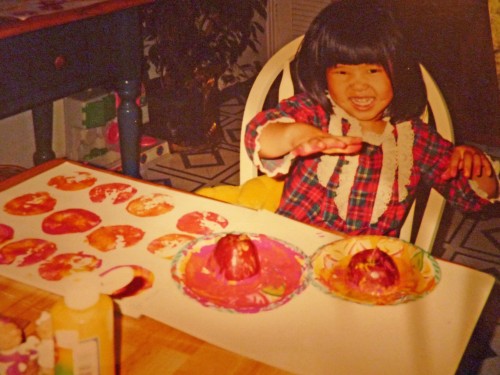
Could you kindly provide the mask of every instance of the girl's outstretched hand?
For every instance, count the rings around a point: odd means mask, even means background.
[[[334,136],[323,133],[322,134],[308,139],[297,146],[291,151],[292,154],[298,156],[307,156],[318,153],[329,154],[354,154],[360,152],[362,145],[362,140],[358,137]]]
[[[491,176],[492,172],[492,167],[488,159],[482,151],[472,146],[464,145],[456,146],[451,157],[450,164],[447,169],[442,175],[443,180],[448,180],[457,176],[460,171],[468,178],[471,178],[484,175],[487,176]]]

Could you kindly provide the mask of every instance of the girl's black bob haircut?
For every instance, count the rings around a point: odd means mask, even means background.
[[[300,88],[321,105],[329,114],[333,111],[325,93],[327,89],[326,70],[338,64],[375,64],[383,66],[392,82],[394,97],[385,114],[390,117],[393,123],[407,120],[421,115],[427,102],[425,87],[419,65],[398,28],[389,10],[374,0],[343,0],[333,3],[322,10],[312,23],[305,36],[297,55],[296,71]]]

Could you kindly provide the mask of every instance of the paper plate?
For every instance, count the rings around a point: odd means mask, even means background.
[[[391,237],[365,235],[367,236],[356,236],[340,240],[323,246],[316,251],[311,258],[312,276],[312,283],[328,294],[358,303],[376,305],[389,305],[403,303],[421,298],[433,290],[440,281],[441,273],[439,265],[431,255],[423,250],[407,242]],[[370,249],[378,249],[390,256],[398,271],[391,285],[378,287],[374,281],[382,278],[384,274],[376,271],[373,265],[366,263],[358,267],[364,268],[367,276],[361,279],[354,280],[352,271],[353,265],[349,268],[349,263],[355,254]]]
[[[261,234],[251,234],[245,233],[252,241],[257,248],[260,266],[260,272],[256,275],[240,281],[229,281],[213,270],[210,260],[218,240],[229,233],[217,233],[196,239],[185,246],[174,258],[171,269],[173,278],[179,285],[185,294],[207,307],[211,307],[234,312],[251,313],[273,309],[288,302],[305,288],[308,280],[308,257],[299,249],[283,241]]]

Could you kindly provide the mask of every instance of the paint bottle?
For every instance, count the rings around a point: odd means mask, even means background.
[[[54,333],[55,351],[55,375],[115,375],[114,334],[114,320],[113,303],[110,297],[100,293],[100,280],[97,275],[82,273],[68,280],[63,298],[52,307],[51,314]]]

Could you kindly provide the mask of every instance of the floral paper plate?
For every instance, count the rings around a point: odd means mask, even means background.
[[[328,294],[358,303],[374,305],[389,305],[402,303],[421,298],[433,290],[440,281],[441,273],[439,265],[431,255],[423,250],[407,242],[391,237],[366,235],[347,238],[326,245],[317,250],[311,258],[312,276],[312,283]]]
[[[299,249],[283,241],[261,234],[246,234],[257,248],[260,266],[260,270],[258,274],[240,281],[229,281],[217,272],[211,259],[214,250],[218,241],[229,233],[217,233],[196,239],[185,246],[174,258],[171,269],[173,278],[179,285],[185,294],[207,307],[212,307],[234,312],[251,313],[273,309],[286,303],[306,288],[308,277],[308,257]]]

